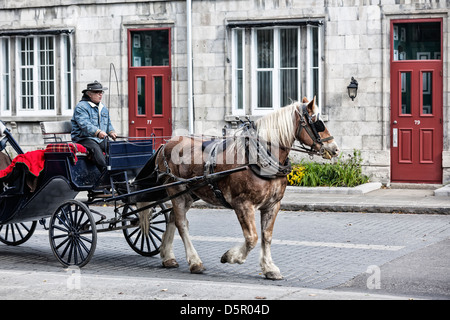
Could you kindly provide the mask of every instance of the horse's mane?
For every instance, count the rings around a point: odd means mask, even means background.
[[[259,137],[272,144],[276,144],[287,147],[292,145],[295,138],[295,126],[294,122],[296,109],[298,110],[300,103],[295,101],[294,103],[279,109],[255,121],[255,124],[257,128],[257,132]]]

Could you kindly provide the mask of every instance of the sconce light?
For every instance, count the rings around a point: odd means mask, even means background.
[[[356,98],[357,94],[358,86],[358,82],[352,76],[349,86],[347,87],[349,96],[352,100],[352,101]]]

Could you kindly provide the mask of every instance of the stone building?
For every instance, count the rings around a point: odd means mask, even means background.
[[[183,1],[141,0],[13,0],[1,0],[0,8],[0,119],[6,122],[24,149],[33,149],[43,145],[38,122],[70,119],[74,107],[87,83],[96,79],[109,88],[103,99],[110,109],[113,123],[120,135],[138,136],[183,134],[190,133],[220,135],[224,126],[236,127],[238,117],[256,118],[301,98],[316,96],[322,117],[345,154],[359,148],[362,153],[365,171],[375,180],[385,182],[446,183],[450,182],[449,109],[448,56],[449,2],[440,0],[192,0]],[[357,97],[352,100],[346,91],[352,77],[358,81]]]

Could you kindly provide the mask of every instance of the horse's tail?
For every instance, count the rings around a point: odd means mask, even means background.
[[[149,229],[150,225],[150,221],[153,211],[152,207],[148,209],[146,209],[139,212],[139,224],[141,231],[143,235],[148,236]],[[149,202],[138,202],[140,203],[136,203],[137,209],[141,208],[150,204]]]

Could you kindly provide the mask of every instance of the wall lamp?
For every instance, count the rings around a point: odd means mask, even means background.
[[[352,76],[351,81],[347,88],[348,90],[348,94],[352,101],[356,98],[357,94],[358,86],[358,82]]]

